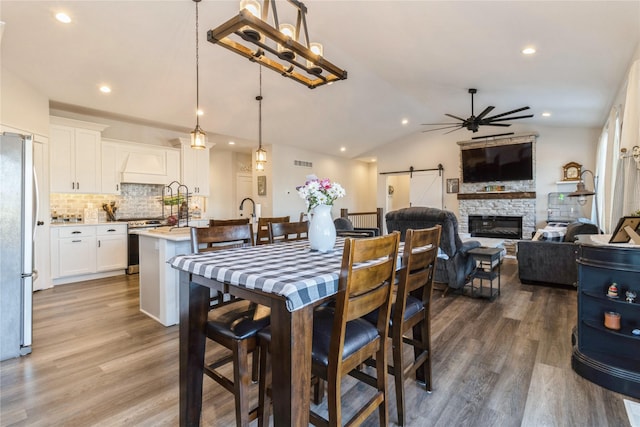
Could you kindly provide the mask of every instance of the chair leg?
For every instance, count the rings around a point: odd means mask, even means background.
[[[404,410],[405,406],[404,385],[404,369],[403,346],[402,334],[401,331],[394,331],[392,339],[393,369],[396,397],[396,401],[398,420],[398,424],[402,427],[404,424]]]
[[[388,426],[388,406],[386,388],[386,382],[387,366],[388,364],[386,352],[387,348],[385,344],[381,344],[376,356],[376,379],[378,392],[382,393],[383,399],[378,408],[379,410],[379,424],[382,426]]]
[[[425,309],[424,319],[413,327],[413,337],[420,337],[420,348],[414,346],[414,361],[426,354],[427,356],[426,360],[416,369],[416,381],[425,385],[426,391],[431,392],[432,390],[431,366],[430,329],[428,322],[428,317],[429,315]]]
[[[251,379],[254,383],[258,381],[259,379],[260,353],[261,351],[260,346],[257,346],[254,351],[252,357],[252,374]]]
[[[249,425],[249,398],[248,389],[251,381],[248,357],[248,340],[236,341],[233,349],[234,363],[234,389],[236,416],[236,425],[239,427],[245,427]]]
[[[325,384],[324,380],[318,377],[314,377],[313,381],[312,379],[313,385],[313,403],[317,405],[321,404],[324,397],[325,385]]]
[[[269,425],[270,409],[271,406],[268,397],[268,389],[271,384],[270,352],[268,350],[268,343],[261,343],[259,352],[260,354],[259,380],[258,415],[257,413],[258,421],[258,427],[265,427]]]

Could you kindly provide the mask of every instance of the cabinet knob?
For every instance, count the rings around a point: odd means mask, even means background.
[[[44,221],[37,221],[36,225],[39,226],[40,226],[44,225]]]

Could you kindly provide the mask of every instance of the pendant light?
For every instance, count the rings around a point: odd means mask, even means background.
[[[267,155],[266,151],[262,147],[262,98],[262,66],[259,66],[259,94],[256,98],[259,104],[259,133],[258,137],[259,141],[259,146],[255,153],[256,159],[256,171],[264,171],[267,159]]]
[[[199,82],[199,38],[198,36],[199,26],[198,3],[202,0],[193,0],[196,5],[196,79],[196,127],[191,133],[191,148],[198,149],[202,149],[206,148],[206,133],[199,127]]]

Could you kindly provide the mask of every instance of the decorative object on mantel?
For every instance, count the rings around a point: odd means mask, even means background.
[[[453,129],[444,133],[447,134],[463,128],[473,132],[478,132],[480,126],[485,126],[508,127],[512,124],[504,123],[500,123],[509,120],[523,119],[533,117],[533,114],[528,115],[505,117],[512,114],[529,109],[529,106],[523,107],[503,113],[486,117],[495,107],[491,106],[486,107],[477,117],[474,113],[474,94],[478,92],[474,87],[467,90],[471,95],[471,116],[466,119],[447,113],[445,115],[460,122],[434,123],[427,123],[421,125],[432,126],[440,126],[440,127],[423,131],[427,132],[446,129]]]
[[[262,88],[262,65],[259,68],[259,95],[255,98],[258,102],[259,106],[259,124],[258,122],[259,132],[258,138],[259,142],[259,146],[255,153],[256,159],[256,171],[264,171],[267,157],[266,152],[262,147]]]
[[[562,181],[577,181],[581,179],[582,169],[582,165],[578,163],[574,162],[570,162],[562,166],[563,174]]]
[[[202,0],[193,0],[196,5],[196,24],[195,28],[196,38],[196,127],[191,133],[191,148],[198,149],[202,149],[206,148],[206,133],[199,127],[199,117],[200,113],[199,104],[199,38],[198,36],[199,26],[198,3]]]
[[[295,0],[288,0],[297,10],[297,19],[296,26],[279,22],[275,0],[264,0],[261,7],[259,0],[241,0],[239,14],[216,28],[208,31],[208,41],[222,46],[248,59],[307,86],[312,89],[322,85],[347,78],[347,72],[323,58],[323,48],[321,43],[310,43],[306,19],[307,8],[302,2]],[[271,5],[273,25],[267,22],[269,15],[269,5]],[[267,53],[271,54],[274,58],[268,57]],[[257,46],[252,48],[249,44]]]
[[[311,249],[321,252],[328,252],[332,250],[335,244],[336,238],[336,229],[331,214],[331,207],[336,199],[345,196],[346,192],[338,182],[332,182],[328,179],[319,179],[314,175],[309,175],[305,184],[296,188],[301,198],[305,199],[308,212],[313,212],[309,226],[309,231],[308,235]]]

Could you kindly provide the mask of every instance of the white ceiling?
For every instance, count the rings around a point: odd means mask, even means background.
[[[348,71],[348,79],[311,90],[266,68],[263,72],[263,142],[290,145],[353,158],[362,156],[373,148],[427,129],[421,123],[448,121],[444,112],[467,118],[471,111],[468,88],[476,87],[475,113],[493,104],[495,114],[528,105],[535,116],[527,121],[533,125],[601,127],[640,39],[640,1],[379,1],[309,0],[307,20],[311,41],[323,42],[325,58]],[[48,1],[0,0],[0,20],[6,22],[1,47],[2,66],[19,75],[56,103],[135,118],[190,130],[195,126],[195,3],[190,0]],[[205,113],[199,124],[218,143],[226,144],[228,137],[256,141],[258,131],[258,65],[206,41],[206,31],[236,15],[239,1],[202,0],[200,7],[200,104]],[[281,23],[295,11],[289,3],[278,1],[278,11]],[[65,26],[53,18],[58,10],[69,14],[74,22]],[[538,52],[527,58],[519,52],[531,44]],[[482,128],[477,135],[504,132],[503,128]],[[113,90],[108,96],[97,91],[101,84],[109,84]],[[466,130],[458,130],[462,140],[471,134]],[[552,112],[551,118],[540,117],[543,110]],[[410,124],[399,124],[404,117]]]

